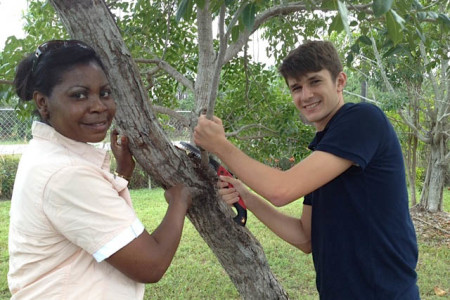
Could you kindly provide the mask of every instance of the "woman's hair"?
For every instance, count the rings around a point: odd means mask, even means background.
[[[327,41],[308,41],[290,52],[279,67],[279,71],[286,81],[286,83],[288,78],[293,78],[298,79],[310,72],[318,72],[324,69],[328,70],[331,74],[332,79],[335,80],[340,72],[342,72],[343,68],[336,50],[332,43]]]
[[[49,97],[55,85],[61,83],[63,73],[80,64],[87,64],[91,62],[96,62],[105,72],[105,68],[96,52],[89,46],[83,42],[76,40],[52,40],[41,45],[37,48],[36,52],[29,54],[26,58],[21,61],[17,67],[14,82],[15,89],[18,96],[21,100],[25,101],[32,100],[34,91],[38,91]]]

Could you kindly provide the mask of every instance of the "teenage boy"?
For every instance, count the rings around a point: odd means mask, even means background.
[[[343,92],[347,79],[335,47],[328,41],[311,41],[299,46],[286,57],[279,69],[289,88],[294,104],[303,116],[314,125],[317,132],[309,147],[313,152],[289,170],[283,171],[269,167],[249,157],[226,139],[221,120],[215,116],[212,121],[201,116],[195,129],[194,140],[197,145],[218,156],[240,180],[221,176],[219,192],[228,204],[236,202],[240,193],[248,209],[278,236],[306,253],[312,252],[316,275],[316,284],[321,299],[374,299],[403,299],[411,300],[420,299],[416,283],[417,277],[415,270],[418,254],[415,232],[409,213],[403,158],[399,142],[392,126],[382,111],[374,105],[365,103],[344,103]],[[300,219],[284,215],[262,198],[266,199],[275,206],[283,206],[304,196],[303,211]],[[251,188],[257,195],[248,190],[241,181]],[[224,188],[229,183],[233,184],[234,188]]]

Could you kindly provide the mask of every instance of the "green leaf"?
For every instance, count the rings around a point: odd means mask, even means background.
[[[201,9],[203,9],[205,4],[205,0],[197,0],[197,2],[196,2],[198,7]]]
[[[444,25],[447,25],[445,26],[450,27],[450,20],[449,16],[448,16],[444,14],[439,14],[438,20],[442,21]]]
[[[422,41],[424,43],[426,42],[426,38],[421,31],[417,28],[416,29],[416,33],[417,33],[419,37]]]
[[[363,21],[366,20],[366,13],[364,12],[359,12],[357,16],[357,18],[359,21]]]
[[[423,9],[423,7],[419,1],[418,0],[414,0],[412,6],[414,9],[418,10]]]
[[[189,5],[190,0],[181,0],[181,1],[178,8],[176,16],[176,21],[178,22],[183,18],[186,20],[188,16],[187,17],[187,13]]]
[[[350,52],[346,58],[346,62],[348,66],[352,66],[351,65],[354,59],[354,55],[351,53]]]
[[[244,9],[242,13],[243,21],[244,24],[247,29],[252,29],[254,25],[255,18],[256,12],[256,4],[254,3],[249,3]]]
[[[401,47],[397,46],[395,47],[393,47],[388,50],[383,56],[383,58],[386,58],[393,55],[397,53],[400,53],[403,49]]]
[[[333,18],[333,19],[328,30],[328,34],[331,35],[332,32],[335,31],[338,33],[340,33],[344,28],[341,17],[340,13]]]
[[[388,35],[395,45],[401,41],[403,36],[402,29],[403,25],[401,22],[401,17],[396,14],[395,11],[391,11],[386,14],[386,24],[387,22]]]
[[[368,37],[364,35],[362,36],[361,36],[357,39],[364,44],[371,46],[372,44],[372,43],[369,37]]]
[[[374,0],[372,6],[374,13],[376,17],[379,17],[383,15],[388,12],[391,8],[393,3],[393,0]]]
[[[426,19],[427,15],[425,12],[419,12],[418,11],[417,16],[419,20],[423,20]]]
[[[240,32],[240,30],[238,26],[233,26],[231,32],[231,37],[233,42],[237,40],[239,36]]]
[[[324,0],[322,3],[321,8],[324,9],[328,9],[333,10],[337,9],[337,4],[336,0]]]
[[[435,12],[430,11],[429,13],[428,11],[428,14],[429,18],[434,19],[434,20],[438,18],[438,14]]]
[[[353,53],[357,53],[357,55],[360,51],[360,47],[358,43],[356,43],[351,46],[351,50]]]

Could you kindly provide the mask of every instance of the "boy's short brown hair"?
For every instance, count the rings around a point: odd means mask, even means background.
[[[332,79],[335,80],[340,72],[342,72],[343,68],[337,51],[331,42],[325,41],[308,41],[306,42],[290,52],[279,67],[279,71],[286,81],[286,83],[288,78],[293,78],[298,79],[310,72],[318,72],[326,68],[331,74]]]

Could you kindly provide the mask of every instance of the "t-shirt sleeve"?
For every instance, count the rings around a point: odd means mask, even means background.
[[[95,257],[97,261],[101,261],[117,251],[139,235],[144,229],[133,209],[127,201],[119,195],[119,192],[113,184],[101,174],[101,171],[85,166],[67,167],[54,174],[49,181],[45,190],[43,208],[48,218],[55,228],[69,240]]]
[[[375,106],[370,104],[352,106],[341,114],[337,115],[336,119],[332,121],[328,130],[315,149],[316,150],[327,152],[343,158],[352,161],[364,169],[373,157],[380,145],[379,144],[385,131],[386,120],[381,110]]]
[[[307,205],[312,206],[312,198],[311,194],[308,194],[304,196],[304,198],[303,205]]]

